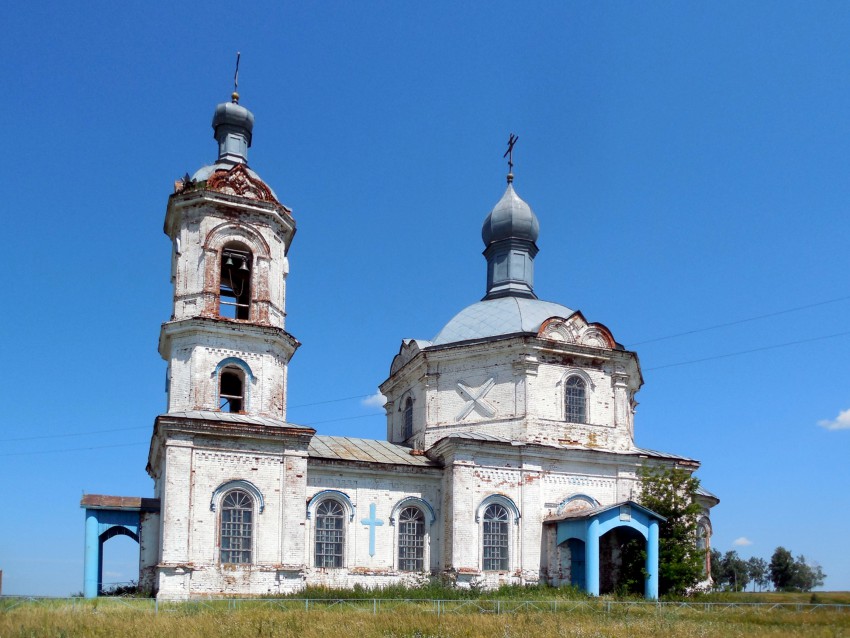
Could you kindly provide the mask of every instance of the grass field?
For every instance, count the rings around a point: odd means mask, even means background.
[[[305,612],[303,601],[239,601],[238,609],[226,600],[184,605],[160,605],[157,614],[151,600],[102,599],[95,601],[53,600],[16,604],[6,598],[0,612],[0,638],[118,637],[127,636],[146,638],[250,638],[296,636],[302,638],[356,637],[417,638],[496,636],[501,638],[527,636],[577,637],[627,636],[631,637],[802,636],[850,637],[850,610],[804,607],[800,611],[759,608],[718,608],[711,611],[672,607],[632,606],[621,604],[589,606],[562,600],[556,610],[538,602],[539,611],[514,601],[501,603],[499,615],[493,603],[454,601],[437,614],[433,602],[379,600],[376,614],[372,601],[342,602],[329,608],[318,601]],[[811,594],[770,594],[714,595],[700,599],[716,602],[757,602],[810,603]],[[817,596],[821,603],[850,604],[850,592],[826,593]],[[482,606],[491,613],[481,613]]]

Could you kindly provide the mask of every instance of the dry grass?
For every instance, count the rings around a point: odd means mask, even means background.
[[[526,612],[511,614],[458,613],[437,615],[427,606],[408,605],[391,612],[373,614],[367,609],[283,610],[267,605],[247,605],[238,610],[195,606],[162,607],[155,615],[152,606],[131,608],[116,602],[105,604],[24,604],[0,614],[0,635],[4,638],[44,638],[129,636],[143,638],[252,638],[277,637],[324,638],[342,636],[353,638],[451,638],[491,636],[502,638],[534,636],[582,638],[615,636],[644,637],[673,637],[850,636],[850,612],[822,610],[802,612],[754,610],[749,611],[727,610],[709,612],[666,608],[619,609],[610,613],[591,611]]]

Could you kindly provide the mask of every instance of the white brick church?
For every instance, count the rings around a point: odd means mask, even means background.
[[[697,469],[695,460],[636,447],[634,436],[635,396],[643,383],[637,355],[621,347],[606,327],[561,304],[538,300],[532,284],[539,226],[533,210],[515,193],[510,173],[506,190],[483,223],[487,295],[456,314],[432,340],[404,339],[379,390],[386,396],[387,441],[328,436],[286,420],[288,363],[299,344],[285,327],[287,253],[296,227],[291,211],[247,163],[254,117],[233,95],[233,101],[217,105],[213,120],[219,160],[179,182],[169,199],[164,228],[172,243],[173,315],[162,327],[158,350],[168,364],[168,409],[156,419],[146,468],[155,485],[152,499],[86,495],[81,504],[86,514],[85,594],[93,597],[101,591],[102,544],[116,534],[129,535],[140,543],[140,584],[167,600],[212,595],[270,595],[296,591],[308,585],[377,587],[392,583],[420,583],[435,576],[465,586],[495,587],[503,583],[574,584],[596,595],[613,589],[621,545],[634,537],[647,543],[646,597],[658,594],[658,515],[636,504],[638,468],[646,464]],[[705,544],[711,536],[709,509],[719,501],[704,491],[700,531]]]

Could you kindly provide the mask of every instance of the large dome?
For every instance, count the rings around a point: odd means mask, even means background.
[[[517,333],[537,334],[540,327],[545,320],[552,317],[568,318],[574,311],[560,304],[522,297],[504,297],[477,302],[467,307],[452,318],[432,341],[433,346]]]

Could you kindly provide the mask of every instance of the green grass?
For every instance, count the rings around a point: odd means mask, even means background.
[[[424,601],[396,602],[390,593],[401,593],[392,588],[374,604],[375,592],[364,592],[366,600],[357,601],[353,596],[338,605],[313,600],[307,612],[303,601],[256,599],[239,602],[236,610],[228,600],[197,601],[189,604],[160,604],[158,613],[154,613],[154,601],[141,599],[53,600],[25,602],[10,609],[13,599],[4,599],[0,610],[0,635],[4,638],[45,638],[130,636],[144,638],[218,638],[280,637],[319,638],[342,636],[353,638],[433,638],[495,636],[502,638],[528,636],[600,638],[610,636],[649,637],[850,636],[850,610],[810,609],[795,611],[739,608],[704,611],[684,608],[622,605],[585,605],[583,599],[553,598],[551,588],[542,588],[539,597],[522,587],[523,597],[513,588],[489,593],[480,600],[454,598],[437,614],[434,602]],[[699,600],[718,602],[754,602],[756,596],[763,602],[808,602],[806,594],[712,594]],[[850,592],[824,592],[817,596],[836,602],[850,602]],[[528,609],[507,613],[520,607],[519,600],[537,600],[537,605],[547,611]],[[541,601],[558,600],[558,611]],[[338,598],[329,590],[318,590],[329,598]],[[372,614],[377,604],[381,613]],[[501,613],[495,614],[497,600]],[[492,611],[482,614],[480,607]]]

